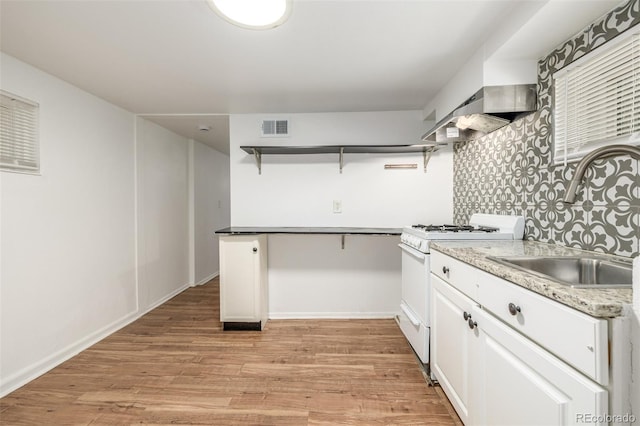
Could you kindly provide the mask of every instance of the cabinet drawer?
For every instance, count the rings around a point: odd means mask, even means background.
[[[405,309],[411,311],[411,309],[403,303],[401,303],[401,310],[397,317],[397,321],[401,330],[418,356],[422,363],[427,364],[429,363],[429,329],[421,322],[415,319],[415,314],[412,314],[412,319],[405,313]]]
[[[465,263],[436,251],[432,251],[430,258],[430,267],[431,273],[437,276],[458,290],[472,299],[477,300],[479,282],[483,277],[479,274],[479,270]]]
[[[476,274],[482,274],[490,279],[483,279],[479,289],[478,303],[497,317],[602,385],[608,385],[608,353],[607,324],[606,320],[594,318],[524,288],[481,271],[476,271]]]

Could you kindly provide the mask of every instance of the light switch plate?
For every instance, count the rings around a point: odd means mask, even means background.
[[[333,200],[333,213],[341,213],[342,211],[342,204],[341,200]]]

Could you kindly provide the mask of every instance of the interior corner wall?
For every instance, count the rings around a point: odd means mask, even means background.
[[[631,360],[632,365],[631,372],[630,404],[632,413],[636,418],[640,418],[640,357],[635,353],[640,345],[640,307],[635,307],[631,315],[631,347],[633,348]]]
[[[345,154],[343,172],[339,172],[338,154],[290,155],[262,155],[262,174],[258,173],[254,157],[239,148],[243,145],[309,146],[316,145],[386,145],[419,143],[419,138],[428,128],[422,118],[422,111],[393,111],[388,112],[313,113],[299,114],[251,114],[230,116],[231,222],[233,226],[344,226],[367,227],[401,227],[408,224],[422,222],[444,223],[452,221],[452,150],[448,148],[435,152],[424,173],[422,153],[396,154]],[[260,133],[261,119],[289,119],[290,136],[285,138],[261,138]],[[386,163],[416,164],[416,169],[383,169]],[[342,213],[333,213],[333,200],[341,201]]]
[[[444,149],[434,154],[424,173],[422,153],[398,154],[345,154],[343,173],[339,172],[338,155],[263,155],[261,175],[253,157],[239,148],[243,145],[382,145],[418,143],[420,136],[427,130],[428,124],[422,121],[422,111],[385,112],[231,115],[230,120],[231,222],[233,226],[399,227],[414,223],[443,223],[452,221],[452,151]],[[399,311],[401,292],[401,254],[398,246],[399,236],[346,236],[343,248],[340,235],[269,235],[269,317],[274,318],[370,318],[391,317]],[[290,120],[290,138],[260,138],[261,119],[285,118]],[[416,169],[384,169],[386,163],[416,164]],[[333,200],[341,201],[342,213],[333,213]]]
[[[80,352],[186,288],[190,284],[189,265],[188,143],[185,139],[10,56],[0,52],[0,88],[39,103],[41,171],[40,175],[0,172],[0,381],[0,397],[7,394]],[[204,173],[197,183],[199,193],[211,192],[216,209],[222,211],[214,224],[202,222],[207,229],[229,225],[229,164],[226,155],[208,152],[208,147],[198,147],[196,167]],[[211,182],[207,174],[209,166],[217,170],[215,182]],[[218,259],[195,248],[195,257]],[[217,264],[210,262],[202,271],[217,270]]]
[[[540,60],[538,78],[538,110],[531,114],[479,139],[457,144],[454,160],[454,218],[456,223],[467,223],[473,213],[515,214],[525,216],[525,239],[634,258],[640,254],[640,235],[637,230],[640,218],[640,194],[637,183],[640,161],[627,156],[616,156],[601,160],[591,166],[589,177],[579,186],[576,204],[566,204],[562,201],[567,183],[575,171],[578,163],[554,164],[554,147],[553,74],[631,28],[640,28],[640,17],[631,11],[638,9],[639,0],[629,0],[593,22]]]
[[[637,352],[640,352],[640,261],[640,256],[636,256],[633,261],[633,286],[632,290],[633,294],[633,299],[632,308],[630,316],[631,345],[632,353],[630,357],[631,361],[631,379],[630,400],[631,412],[637,419],[640,418],[640,357]]]
[[[0,334],[0,396],[58,364],[130,320],[136,311],[135,250],[134,135],[134,115],[3,53],[0,53],[1,88],[39,103],[41,175],[0,172],[1,215]]]
[[[139,307],[141,311],[146,311],[158,305],[190,285],[189,274],[189,213],[188,140],[156,124],[139,117],[136,122],[136,170],[137,192],[137,229],[138,289]]]
[[[435,118],[436,122],[442,119],[482,87],[484,83],[484,64],[485,56],[484,49],[481,48],[476,51],[450,80],[437,94],[429,104],[425,107],[424,111],[427,112],[435,111]]]
[[[194,142],[193,148],[194,186],[194,266],[195,272],[194,284],[203,284],[219,274],[219,256],[218,237],[214,234],[216,230],[230,226],[230,192],[229,169],[229,156],[199,142]]]

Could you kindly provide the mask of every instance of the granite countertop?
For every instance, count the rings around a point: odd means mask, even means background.
[[[590,315],[603,318],[620,316],[623,312],[623,305],[632,304],[632,288],[573,288],[539,276],[487,259],[487,256],[570,256],[590,254],[613,259],[621,259],[620,257],[584,251],[561,246],[531,241],[441,241],[431,243],[431,249],[441,252],[475,267]]]
[[[377,228],[355,227],[228,227],[215,231],[215,234],[249,235],[256,234],[323,234],[346,235],[401,235],[402,228]]]

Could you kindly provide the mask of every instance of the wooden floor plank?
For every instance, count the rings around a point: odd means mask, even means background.
[[[428,386],[415,356],[393,320],[270,320],[263,331],[223,332],[219,319],[219,282],[215,279],[205,285],[189,289],[127,326],[18,390],[0,399],[0,423],[15,425],[66,424],[117,425],[127,424],[280,425],[446,425],[461,424],[440,389]]]

